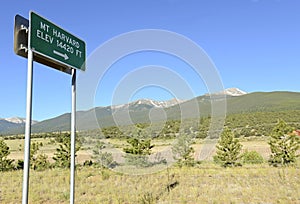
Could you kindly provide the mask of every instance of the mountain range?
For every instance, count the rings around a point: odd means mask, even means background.
[[[188,100],[172,99],[168,101],[157,101],[149,99],[142,99],[126,104],[103,107],[98,107],[85,111],[77,111],[77,130],[83,130],[96,129],[100,127],[105,127],[117,125],[128,125],[134,123],[142,123],[157,122],[168,119],[193,118],[199,118],[199,112],[201,117],[209,116],[211,112],[211,100],[223,100],[226,95],[227,110],[227,114],[255,112],[271,112],[289,110],[300,110],[300,93],[296,92],[274,91],[276,92],[259,92],[247,93],[237,88],[230,88],[220,92],[211,94],[207,94]],[[42,132],[65,131],[70,130],[70,113],[66,113],[57,117],[39,122],[34,122],[32,126],[32,132]],[[24,132],[24,119],[20,118],[11,118],[9,119],[0,119],[0,134],[19,134]]]
[[[11,131],[15,131],[17,129],[24,128],[25,126],[26,119],[24,118],[17,117],[14,117],[10,118],[0,118],[0,133],[9,133]],[[32,125],[33,125],[39,122],[37,121],[32,121]]]

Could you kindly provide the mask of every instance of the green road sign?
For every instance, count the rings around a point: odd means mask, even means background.
[[[34,53],[44,56],[46,60],[49,59],[49,61],[67,66],[71,68],[81,69],[79,70],[85,71],[86,66],[85,62],[86,58],[86,49],[85,42],[59,27],[35,13],[30,11],[30,47]]]

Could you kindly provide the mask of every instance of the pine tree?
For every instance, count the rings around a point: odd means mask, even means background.
[[[5,171],[13,169],[13,164],[12,164],[14,160],[8,159],[7,157],[10,153],[9,147],[7,145],[2,138],[1,140],[0,138],[0,171]]]
[[[288,125],[282,120],[280,120],[274,128],[271,134],[271,138],[270,138],[269,142],[271,153],[269,160],[269,164],[273,166],[287,166],[291,165],[295,163],[298,156],[296,153],[299,148],[300,143],[299,139],[296,135],[292,133],[293,129],[293,128]]]
[[[216,155],[214,157],[214,161],[224,167],[232,167],[240,165],[241,164],[237,161],[240,159],[240,155],[242,147],[242,146],[237,138],[234,138],[234,134],[233,133],[230,129],[226,127],[223,131],[216,147],[217,149]]]
[[[45,154],[41,154],[37,155],[33,163],[31,163],[31,167],[35,170],[41,171],[50,168],[50,166],[51,166],[49,161],[48,160],[48,156]]]
[[[55,161],[55,166],[57,167],[66,168],[70,168],[71,160],[71,145],[70,134],[68,133],[65,134],[64,133],[62,137],[61,135],[59,139],[60,143],[58,148],[57,148],[53,158]],[[80,147],[80,142],[76,137],[76,142],[75,153],[80,150],[81,146]],[[76,153],[75,156],[77,156]]]
[[[104,152],[103,151],[104,148],[106,147],[104,142],[97,142],[97,143],[93,149],[93,154],[92,159],[94,159],[96,163],[100,165],[101,168],[105,167],[110,168],[112,168],[116,166],[118,164],[114,161],[112,153]]]
[[[130,138],[132,139],[127,140],[127,144],[128,143],[132,146],[124,148],[124,151],[127,153],[135,155],[149,155],[151,154],[151,150],[154,146],[155,145],[151,145],[151,140],[149,139],[144,140],[146,139]]]
[[[133,138],[127,139],[127,143],[131,146],[123,148],[123,152],[128,153],[124,156],[128,164],[143,167],[147,167],[151,165],[151,162],[148,161],[148,157],[151,153],[152,148],[155,146],[151,144],[151,139],[146,139],[147,137],[144,130],[143,129],[138,127],[134,132]]]
[[[31,142],[30,149],[30,164],[31,168],[35,168],[34,165],[36,164],[34,164],[37,157],[37,155],[36,155],[39,149],[40,144],[39,146],[39,144],[35,142]]]
[[[177,164],[181,167],[182,166],[193,166],[195,165],[195,161],[192,154],[194,153],[194,150],[192,146],[191,146],[193,143],[192,137],[187,135],[188,134],[182,134],[182,136],[181,134],[174,145],[173,144],[172,151],[174,155],[174,159],[177,160]]]

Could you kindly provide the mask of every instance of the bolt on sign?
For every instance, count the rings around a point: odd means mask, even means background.
[[[35,13],[31,11],[30,16],[30,47],[34,53],[44,56],[44,57],[60,64],[62,64],[72,68],[81,69],[79,70],[85,71],[86,67],[85,60],[86,53],[86,49],[85,42],[59,27]]]

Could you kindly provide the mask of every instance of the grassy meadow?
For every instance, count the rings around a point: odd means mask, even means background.
[[[76,203],[192,203],[282,203],[300,203],[300,169],[291,167],[287,168],[273,168],[266,165],[231,168],[225,169],[214,165],[210,163],[205,163],[198,167],[190,168],[179,168],[173,167],[154,174],[136,176],[117,173],[107,170],[101,170],[91,167],[82,167],[76,170]],[[69,203],[69,170],[52,169],[40,172],[38,171],[31,171],[30,176],[30,182],[29,203]],[[14,171],[12,172],[2,172],[0,181],[1,203],[20,203],[22,191],[22,171]]]
[[[111,170],[92,167],[79,166],[76,171],[76,178],[75,199],[76,203],[155,203],[189,203],[193,204],[198,203],[300,203],[300,168],[299,161],[296,167],[280,168],[271,167],[266,163],[259,165],[247,165],[242,167],[230,168],[222,168],[208,160],[202,162],[195,167],[183,168],[172,166],[158,172],[150,174],[138,175],[132,175],[115,172]],[[30,170],[30,182],[29,203],[69,203],[69,169],[50,169],[43,171]],[[0,203],[21,203],[22,195],[22,171],[12,171],[10,172],[1,172],[0,183]],[[244,150],[256,150],[267,160],[270,151],[266,138],[255,138],[250,140],[242,139],[241,142]],[[17,140],[5,140],[11,151],[10,158],[17,159],[23,159],[23,140],[15,139]],[[48,138],[31,139],[33,142],[44,143],[38,152],[47,154],[50,159],[53,155],[56,147]],[[82,145],[82,150],[79,151],[76,160],[80,164],[92,157],[89,151],[89,145]],[[172,141],[164,140],[154,140],[153,142],[156,146],[154,151],[158,151],[170,145]],[[108,142],[118,149],[125,145],[126,141],[110,139]],[[202,143],[200,140],[193,145],[196,153],[201,148]]]
[[[243,146],[243,150],[250,150],[248,151],[254,150],[260,153],[267,161],[270,151],[267,141],[267,137],[255,137],[251,139],[247,138],[248,139],[240,139],[241,143]],[[24,140],[20,139],[16,139],[12,140],[5,140],[6,144],[10,147],[10,153],[9,158],[17,160],[19,159],[23,159],[24,147]],[[51,160],[57,147],[57,144],[51,143],[51,138],[35,138],[30,140],[33,142],[40,143],[44,144],[40,148],[38,153],[42,153],[47,155],[50,160]],[[87,142],[82,145],[81,149],[77,153],[76,162],[80,164],[87,160],[91,159],[92,152],[91,149],[95,144],[94,140],[91,142]],[[169,139],[154,139],[151,143],[155,145],[152,152],[154,153],[157,152],[162,151],[166,148],[170,147],[175,140]],[[120,150],[124,147],[127,143],[125,139],[106,139],[105,142],[110,144],[114,148]],[[197,158],[197,153],[200,152],[204,144],[203,140],[196,140],[195,144],[192,145],[195,151],[195,158]],[[211,141],[212,143],[216,143],[216,141]],[[213,158],[208,158],[209,161]]]

